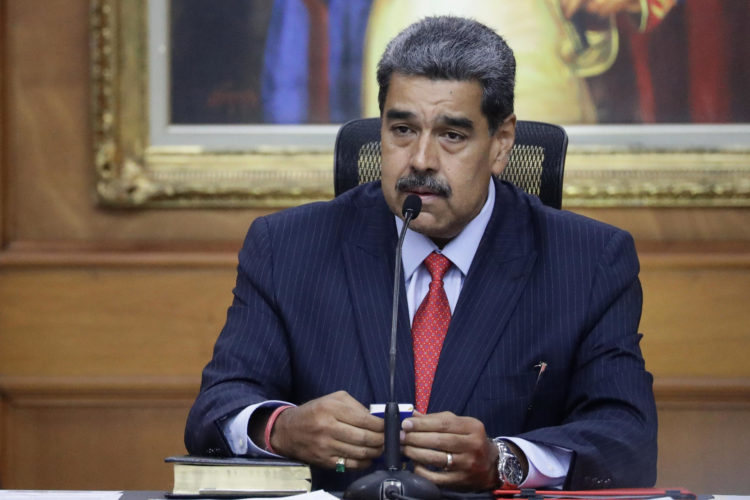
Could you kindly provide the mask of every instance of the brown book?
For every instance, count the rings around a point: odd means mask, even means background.
[[[261,496],[286,496],[309,492],[311,488],[311,476],[309,467],[305,464],[281,459],[251,458],[240,457],[222,458],[183,455],[167,457],[165,461],[173,464],[174,474],[174,485],[169,497],[238,497]]]

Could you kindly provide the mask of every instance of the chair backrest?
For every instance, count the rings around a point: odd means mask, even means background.
[[[565,159],[568,141],[566,133],[562,127],[548,123],[518,120],[516,128],[516,137],[507,166],[499,177],[516,185],[528,193],[538,196],[544,204],[559,209],[562,201],[562,185]],[[342,126],[337,135],[334,152],[334,188],[336,196],[360,184],[381,179],[380,118],[353,119]]]

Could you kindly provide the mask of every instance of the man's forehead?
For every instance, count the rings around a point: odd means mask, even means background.
[[[441,85],[461,87],[467,89],[473,89],[481,95],[483,87],[481,81],[473,78],[469,79],[457,79],[434,77],[424,75],[408,74],[394,72],[391,76],[388,87],[388,94],[395,87],[403,86],[410,87],[415,86],[419,87],[430,86],[443,86]]]
[[[476,128],[480,123],[485,121],[481,108],[482,88],[477,80],[460,80],[434,79],[421,76],[394,74],[387,92],[383,114],[384,121],[404,120],[413,121],[425,119],[432,123],[470,129]]]

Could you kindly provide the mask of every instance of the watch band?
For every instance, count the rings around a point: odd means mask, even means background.
[[[506,442],[498,437],[492,440],[496,445],[498,449],[498,463],[497,461],[498,476],[501,483],[501,488],[506,489],[514,489],[524,481],[522,466],[517,456],[512,451]]]

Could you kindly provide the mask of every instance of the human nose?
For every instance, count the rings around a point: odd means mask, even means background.
[[[434,141],[430,134],[421,134],[415,145],[415,150],[412,159],[412,168],[418,171],[435,170],[437,165],[436,152]]]

